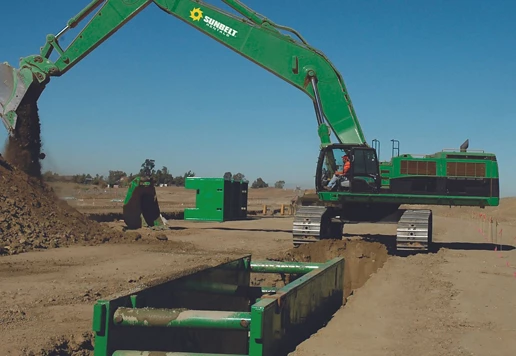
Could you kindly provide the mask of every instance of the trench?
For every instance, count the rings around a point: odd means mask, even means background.
[[[307,262],[322,263],[337,257],[343,257],[345,261],[344,278],[344,304],[349,296],[353,294],[353,291],[363,286],[373,273],[382,267],[389,257],[388,251],[385,245],[379,242],[370,242],[359,239],[344,239],[342,240],[324,240],[313,244],[309,244],[288,250],[269,257],[270,260],[289,262]],[[281,288],[286,283],[291,283],[294,279],[285,276],[265,274],[255,274],[253,283],[258,284]]]
[[[377,242],[370,242],[359,239],[345,239],[343,240],[328,240],[291,249],[269,256],[267,260],[290,262],[309,262],[322,263],[336,257],[344,257],[345,261],[344,282],[344,294],[341,306],[345,307],[347,299],[356,290],[363,286],[372,275],[382,268],[389,257],[388,251],[384,244]],[[80,356],[93,355],[94,343],[93,332],[87,330],[82,335],[63,337],[52,341],[43,353],[49,356]],[[297,277],[288,275],[253,273],[251,277],[251,285],[280,288],[293,281]],[[300,330],[301,337],[287,352],[277,356],[287,355],[291,352],[301,343],[326,326],[328,319],[316,324],[307,325],[306,330]]]

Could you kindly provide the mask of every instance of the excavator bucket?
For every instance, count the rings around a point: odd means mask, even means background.
[[[143,226],[142,216],[147,226],[162,226],[163,224],[154,184],[150,179],[138,177],[132,181],[127,193],[124,203],[123,210],[123,215],[124,221],[129,229],[137,229]]]
[[[16,110],[24,98],[29,88],[33,81],[33,76],[31,71],[27,70],[20,72],[7,63],[0,63],[0,116],[9,134],[13,135],[16,126],[17,120]]]

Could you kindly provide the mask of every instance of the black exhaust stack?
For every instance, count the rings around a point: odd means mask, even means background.
[[[460,147],[460,152],[467,152],[468,146],[469,148],[469,139],[467,139]]]

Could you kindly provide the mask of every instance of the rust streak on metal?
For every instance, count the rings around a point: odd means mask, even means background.
[[[126,308],[122,309],[117,309],[114,315],[115,322],[120,323],[124,321],[131,323],[143,323],[144,325],[163,326],[167,326],[171,322],[179,318],[180,314],[188,310],[179,308],[175,309],[168,309],[165,314],[163,310],[141,309],[135,309]]]
[[[282,305],[282,302],[284,299],[286,295],[286,292],[276,292],[275,294],[267,295],[263,295],[262,298],[265,299],[275,299],[279,307],[283,306]]]

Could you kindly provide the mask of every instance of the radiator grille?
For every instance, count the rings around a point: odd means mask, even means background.
[[[486,177],[486,167],[485,163],[456,162],[447,162],[447,176],[472,177]]]
[[[436,175],[436,161],[429,161],[407,160],[401,160],[400,174],[417,175]]]

